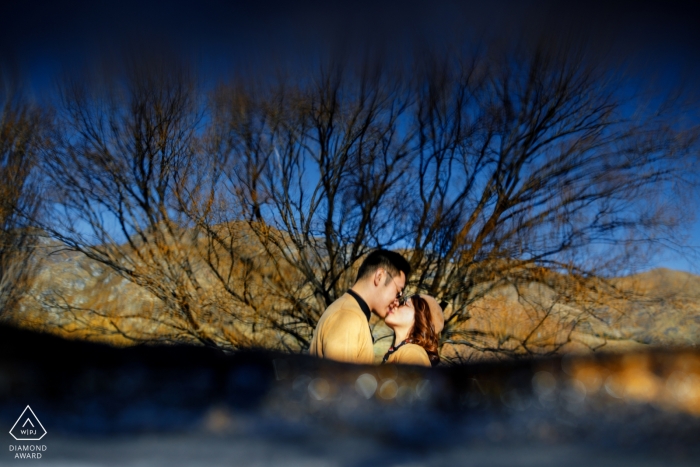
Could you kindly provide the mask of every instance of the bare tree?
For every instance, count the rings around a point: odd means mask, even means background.
[[[212,254],[207,259],[213,271],[235,300],[241,300],[255,308],[263,326],[275,331],[275,345],[291,349],[307,348],[312,331],[323,310],[353,283],[355,263],[372,248],[404,241],[410,233],[396,221],[401,215],[402,200],[407,192],[402,182],[410,163],[409,135],[401,130],[411,97],[406,83],[377,64],[354,69],[335,64],[323,67],[307,83],[285,80],[271,86],[248,86],[238,83],[222,87],[213,97],[215,111],[210,141],[222,166],[212,209],[197,211],[193,216],[207,233]],[[241,228],[242,223],[261,249],[245,269],[251,273],[267,268],[277,272],[262,279],[257,295],[235,288],[242,280],[226,271],[241,254],[228,246],[234,233],[215,227],[225,225]],[[262,297],[273,304],[265,306],[259,302]]]
[[[35,252],[37,238],[28,220],[37,214],[40,206],[40,190],[35,175],[38,151],[43,138],[44,120],[38,108],[32,105],[17,85],[18,80],[1,74],[0,91],[0,316],[10,313],[17,307],[19,301],[31,286],[36,269]]]
[[[417,230],[411,250],[412,262],[420,273],[417,286],[449,301],[453,306],[443,335],[444,343],[487,350],[532,354],[532,332],[526,332],[505,348],[502,340],[467,328],[464,324],[471,318],[470,307],[488,291],[503,284],[542,282],[555,289],[558,299],[583,311],[574,317],[564,313],[551,313],[551,305],[537,307],[531,323],[537,329],[543,322],[561,320],[555,327],[568,329],[566,340],[582,318],[596,318],[593,306],[610,287],[601,286],[600,279],[628,264],[629,249],[669,238],[681,219],[671,204],[675,184],[684,184],[688,157],[696,142],[697,129],[683,131],[671,123],[680,117],[671,106],[661,110],[641,106],[641,99],[625,101],[620,88],[626,81],[591,62],[582,51],[571,47],[553,47],[542,44],[534,50],[514,50],[502,57],[480,56],[456,66],[427,65],[416,118],[420,134],[418,192],[414,210]],[[564,342],[545,341],[541,350],[554,351]],[[566,281],[553,276],[564,273]]]
[[[74,314],[79,311],[107,319],[101,326],[134,341],[192,341],[212,346],[236,347],[246,340],[230,321],[232,315],[221,309],[214,293],[208,290],[206,274],[202,274],[197,254],[198,232],[179,208],[178,193],[184,187],[200,183],[192,178],[198,171],[197,164],[206,164],[200,153],[200,132],[204,111],[195,76],[189,67],[161,58],[147,60],[130,59],[122,70],[112,69],[66,81],[61,90],[62,99],[54,146],[46,154],[45,173],[55,190],[50,222],[42,225],[63,247],[80,253],[149,293],[156,304],[111,317],[98,307],[86,309],[59,298],[53,301],[53,308]],[[130,319],[137,320],[138,325],[128,324]],[[134,296],[137,306],[142,297]]]
[[[298,351],[306,348],[320,313],[352,284],[359,260],[377,246],[402,250],[415,269],[408,290],[428,292],[449,304],[442,345],[444,358],[461,360],[478,351],[516,356],[552,353],[575,341],[594,349],[622,336],[614,330],[615,315],[624,312],[622,292],[606,279],[629,265],[639,250],[669,240],[683,220],[674,209],[675,195],[694,182],[685,166],[696,146],[697,126],[681,126],[682,108],[669,99],[654,103],[630,92],[624,76],[593,61],[575,46],[542,44],[533,48],[481,48],[472,54],[432,53],[401,69],[381,60],[324,62],[311,72],[258,80],[237,78],[216,88],[206,99],[187,69],[157,62],[146,67],[133,65],[99,83],[75,81],[65,87],[54,146],[47,153],[46,174],[56,187],[52,221],[42,226],[67,248],[77,251],[150,294],[155,306],[134,313],[128,329],[96,302],[84,309],[59,297],[53,305],[71,315],[88,311],[100,317],[100,328],[134,339],[192,340],[208,345],[231,347],[258,345]]]
[[[472,55],[431,55],[417,64],[411,77],[394,74],[388,66],[325,67],[311,77],[262,89],[233,84],[215,95],[214,141],[221,164],[216,210],[201,211],[194,216],[209,234],[209,241],[226,256],[225,238],[218,238],[213,226],[244,219],[262,247],[250,270],[269,264],[286,272],[263,282],[265,293],[278,299],[275,311],[261,309],[287,346],[305,347],[321,311],[351,285],[357,260],[374,247],[391,247],[403,250],[417,272],[409,286],[444,299],[450,306],[442,342],[456,349],[463,347],[514,355],[553,352],[569,341],[580,322],[603,319],[595,313],[602,298],[617,291],[600,280],[624,263],[640,245],[650,245],[670,237],[681,220],[671,208],[673,189],[687,182],[684,169],[696,141],[696,129],[674,126],[681,112],[672,106],[645,107],[640,97],[623,97],[624,77],[594,63],[579,49],[541,44],[534,49],[482,50]],[[490,331],[470,328],[471,308],[492,291],[510,284],[517,290],[530,283],[543,283],[555,293],[551,300],[536,306],[521,294],[521,304],[529,310],[528,326],[504,340]],[[217,266],[219,259],[208,262],[229,291],[233,282]]]

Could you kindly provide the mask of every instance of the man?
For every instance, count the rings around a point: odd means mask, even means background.
[[[369,254],[360,267],[355,284],[347,292],[328,307],[321,317],[313,334],[309,353],[318,357],[359,364],[370,364],[374,362],[373,340],[369,326],[370,311],[383,319],[391,308],[395,307],[402,295],[407,278],[410,274],[410,265],[399,253],[380,249]]]

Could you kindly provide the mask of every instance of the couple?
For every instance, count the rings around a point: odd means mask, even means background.
[[[409,264],[399,253],[379,249],[369,254],[360,267],[355,283],[350,290],[330,305],[322,315],[313,334],[309,353],[318,357],[360,364],[370,364],[374,362],[373,339],[369,326],[371,312],[384,319],[387,326],[394,330],[394,342],[384,358],[383,363],[405,364],[428,366],[434,365],[439,361],[438,350],[438,339],[444,325],[442,310],[435,299],[427,295],[404,296],[403,290],[411,269]]]

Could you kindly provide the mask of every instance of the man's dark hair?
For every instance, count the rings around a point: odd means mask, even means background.
[[[383,268],[392,276],[397,277],[400,271],[403,271],[407,281],[411,271],[411,267],[407,260],[400,254],[392,251],[381,249],[377,249],[369,254],[365,259],[359,269],[356,282],[366,277],[373,275],[378,268]]]

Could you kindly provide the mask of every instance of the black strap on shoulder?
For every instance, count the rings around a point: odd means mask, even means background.
[[[386,363],[389,357],[399,349],[403,346],[408,343],[411,343],[412,341],[411,339],[407,339],[403,341],[400,344],[395,347],[394,346],[390,347],[384,356],[382,362],[382,364]]]

